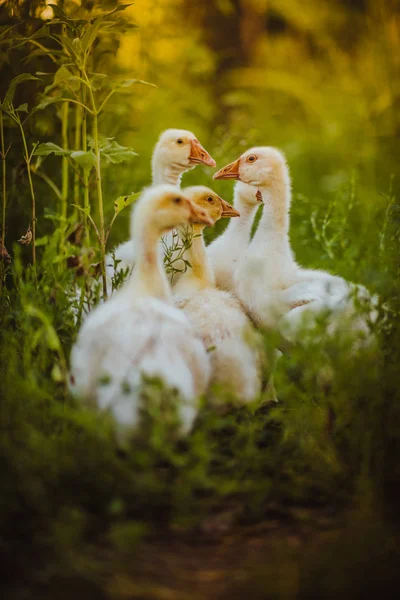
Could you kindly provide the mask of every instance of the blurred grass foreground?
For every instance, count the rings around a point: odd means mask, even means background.
[[[400,209],[399,205],[400,65],[400,4],[399,0],[217,0],[138,0],[128,7],[117,2],[0,0],[1,235],[0,258],[0,584],[2,599],[150,599],[389,598],[399,596],[400,390]],[[76,314],[68,289],[92,289],[104,249],[97,242],[90,219],[105,231],[112,220],[106,251],[128,238],[129,210],[115,200],[138,191],[151,181],[151,152],[160,133],[169,126],[193,130],[221,167],[252,145],[273,145],[285,151],[292,174],[291,242],[298,262],[307,267],[322,268],[365,285],[381,299],[377,328],[378,348],[355,358],[338,339],[322,352],[319,336],[279,360],[275,379],[280,403],[273,407],[262,399],[254,405],[238,409],[203,407],[191,436],[182,441],[171,439],[158,421],[149,422],[130,447],[118,447],[112,422],[81,407],[66,391],[69,351],[77,335]],[[86,123],[79,81],[67,74],[79,46],[85,59],[77,68],[90,78],[98,114]],[[232,182],[212,182],[210,170],[200,166],[185,176],[184,185],[206,184],[228,199],[232,198]],[[96,184],[90,158],[94,151],[101,157],[102,190]],[[328,386],[320,383],[327,363],[336,376]],[[222,221],[206,233],[209,242],[225,227]],[[98,302],[101,283],[91,300]]]

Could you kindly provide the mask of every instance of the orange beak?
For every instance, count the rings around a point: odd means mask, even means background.
[[[190,215],[189,222],[193,224],[203,224],[207,226],[211,226],[215,223],[206,212],[206,211],[198,207],[188,200],[188,203],[190,207]]]
[[[213,179],[239,179],[239,169],[240,159],[237,160],[229,164],[218,171],[214,174]]]
[[[240,212],[227,202],[220,198],[221,203],[222,207],[222,212],[221,217],[240,217]]]
[[[190,142],[191,146],[190,151],[189,160],[191,164],[204,164],[211,167],[216,168],[216,162],[210,155],[202,146],[196,138]]]

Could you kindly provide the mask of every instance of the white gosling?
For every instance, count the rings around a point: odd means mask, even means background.
[[[170,185],[162,185],[148,189],[142,195],[133,211],[131,230],[136,252],[136,267],[132,276],[109,301],[96,307],[89,315],[82,326],[71,354],[70,386],[73,393],[103,411],[110,411],[122,432],[131,430],[139,423],[142,376],[160,378],[166,387],[177,390],[184,401],[179,411],[183,432],[189,431],[196,415],[196,400],[207,388],[210,371],[209,358],[200,339],[196,336],[183,312],[174,307],[171,290],[157,249],[159,238],[173,227],[191,222],[212,223],[205,212],[195,207],[178,188]]]
[[[284,156],[279,150],[271,147],[256,147],[247,151],[238,159],[220,170],[214,175],[214,179],[237,179],[258,188],[261,192],[264,204],[263,213],[256,232],[236,271],[236,293],[256,322],[268,328],[279,328],[290,342],[295,343],[305,319],[315,323],[315,317],[327,311],[338,318],[330,318],[329,332],[334,333],[346,321],[359,337],[367,339],[370,335],[370,329],[366,319],[357,314],[355,294],[365,300],[370,298],[369,293],[364,287],[350,283],[327,272],[302,268],[295,261],[289,241],[289,214],[291,199],[291,184],[288,166]],[[376,311],[372,310],[369,316],[373,321],[376,317]]]
[[[183,174],[201,164],[212,167],[216,166],[215,161],[203,147],[192,132],[180,129],[168,129],[161,134],[154,149],[152,157],[152,184],[169,184],[180,187],[181,179]],[[112,292],[112,281],[117,272],[130,272],[135,264],[135,248],[132,239],[115,247],[114,252],[106,256],[106,265],[107,287],[109,296]],[[172,233],[167,237],[167,243],[172,244]],[[162,248],[160,243],[160,253]],[[179,265],[181,269],[183,265]]]
[[[232,219],[222,234],[217,238],[211,242],[207,248],[207,256],[212,266],[215,278],[216,286],[221,289],[232,292],[235,290],[234,281],[234,275],[240,260],[246,251],[250,241],[251,230],[255,214],[262,199],[257,189],[242,182],[238,181],[235,186],[234,193],[234,206],[240,211],[240,219]]]
[[[192,244],[186,254],[192,268],[183,274],[173,290],[176,300],[176,305],[183,309],[188,318],[208,349],[212,368],[211,383],[220,385],[222,389],[242,402],[254,400],[261,392],[261,363],[260,338],[238,301],[232,294],[216,288],[212,267],[207,255],[202,233],[204,228],[204,224],[193,225],[193,234]],[[194,186],[184,190],[185,195],[197,206],[205,210],[214,223],[222,217],[239,217],[239,212],[209,189],[202,186]]]

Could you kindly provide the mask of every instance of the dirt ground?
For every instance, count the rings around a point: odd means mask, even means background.
[[[78,575],[64,578],[60,573],[50,579],[43,585],[39,585],[30,597],[46,600],[156,600],[202,600],[252,598],[295,598],[299,583],[301,559],[305,552],[318,553],[318,548],[334,540],[343,528],[342,520],[329,509],[314,510],[299,508],[283,511],[271,507],[265,520],[261,523],[249,525],[233,525],[234,511],[228,511],[208,518],[197,531],[190,534],[177,531],[169,531],[147,539],[131,550],[116,552],[108,547],[96,547],[86,566],[81,563]]]

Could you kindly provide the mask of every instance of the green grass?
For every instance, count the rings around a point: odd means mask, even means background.
[[[85,117],[69,102],[69,123],[57,103],[35,112],[42,94],[67,59],[68,44],[75,35],[68,24],[51,26],[62,36],[62,51],[54,63],[47,53],[56,47],[48,39],[45,54],[30,57],[29,73],[48,72],[37,80],[14,82],[29,48],[22,43],[30,22],[0,38],[7,54],[1,86],[6,156],[6,245],[13,262],[1,262],[0,304],[0,582],[6,598],[63,598],[86,593],[88,598],[168,598],[161,590],[179,585],[179,577],[160,574],[157,559],[185,571],[212,568],[209,555],[232,544],[232,556],[244,557],[231,568],[243,578],[231,578],[229,552],[220,564],[225,583],[220,598],[347,598],[364,597],[372,588],[377,596],[382,581],[399,584],[395,569],[399,522],[397,509],[400,478],[400,386],[399,287],[400,223],[395,104],[384,113],[369,113],[370,74],[361,61],[389,61],[379,53],[370,57],[361,38],[353,63],[361,78],[351,81],[346,60],[326,45],[323,55],[295,58],[288,38],[272,39],[274,69],[281,69],[281,90],[272,76],[264,78],[253,95],[250,72],[235,71],[222,81],[222,97],[212,98],[212,71],[200,75],[193,65],[181,80],[165,82],[162,69],[152,68],[161,89],[114,97],[99,116],[98,139],[75,135],[76,122],[83,134]],[[178,440],[155,411],[135,437],[121,448],[111,419],[82,407],[67,391],[66,379],[70,349],[77,335],[69,292],[75,284],[87,288],[95,276],[101,291],[101,278],[94,267],[104,251],[105,223],[113,222],[107,249],[127,238],[129,209],[114,212],[114,201],[149,184],[151,151],[161,129],[171,126],[192,128],[220,166],[237,157],[244,148],[256,144],[277,145],[287,153],[293,181],[291,240],[298,261],[305,266],[327,269],[367,286],[381,297],[381,313],[376,329],[378,348],[354,356],[345,337],[322,344],[323,321],[305,348],[296,348],[277,362],[276,387],[280,402],[273,406],[261,401],[249,407],[202,407],[193,432],[184,440]],[[95,31],[87,66],[98,108],[107,95],[92,72],[107,73],[113,82],[137,75],[123,72],[109,50],[124,25],[118,20],[105,36],[103,30]],[[32,184],[36,201],[36,266],[32,264],[32,247],[16,243],[32,221],[32,193],[27,174],[24,138],[29,152],[40,141],[39,154],[33,154]],[[183,183],[212,185],[225,199],[232,198],[231,182],[211,182],[211,171],[200,166],[186,175]],[[304,87],[289,95],[282,71],[299,68],[297,60],[305,60],[304,78],[289,80]],[[154,381],[146,391],[147,402],[168,402],[168,396]],[[75,64],[68,86],[52,88],[60,98],[75,98],[70,89],[79,70]],[[110,162],[104,139],[117,136],[117,163]],[[29,113],[18,112],[25,138],[9,113],[27,101]],[[139,119],[129,113],[133,101],[140,115],[140,132],[124,131]],[[71,157],[77,140],[90,165]],[[252,540],[260,545],[253,562],[244,560]],[[213,598],[211,587],[193,590],[193,598]],[[202,84],[196,107],[191,101],[190,85]],[[329,386],[323,379],[327,365],[336,374]],[[208,242],[222,230],[223,223],[207,231]],[[205,47],[197,40],[192,56],[202,55]],[[97,127],[87,110],[87,134]],[[72,233],[79,221],[87,235]],[[275,534],[262,529],[275,521]],[[62,148],[50,154],[49,141]],[[101,193],[94,173],[101,171]],[[14,89],[14,97],[5,102],[8,89]],[[81,87],[73,91],[86,103]],[[341,101],[340,90],[347,92],[347,104]],[[90,225],[90,217],[99,229],[99,237]],[[161,545],[171,543],[170,557]],[[332,82],[323,74],[331,68]],[[264,338],[269,349],[275,340]]]

